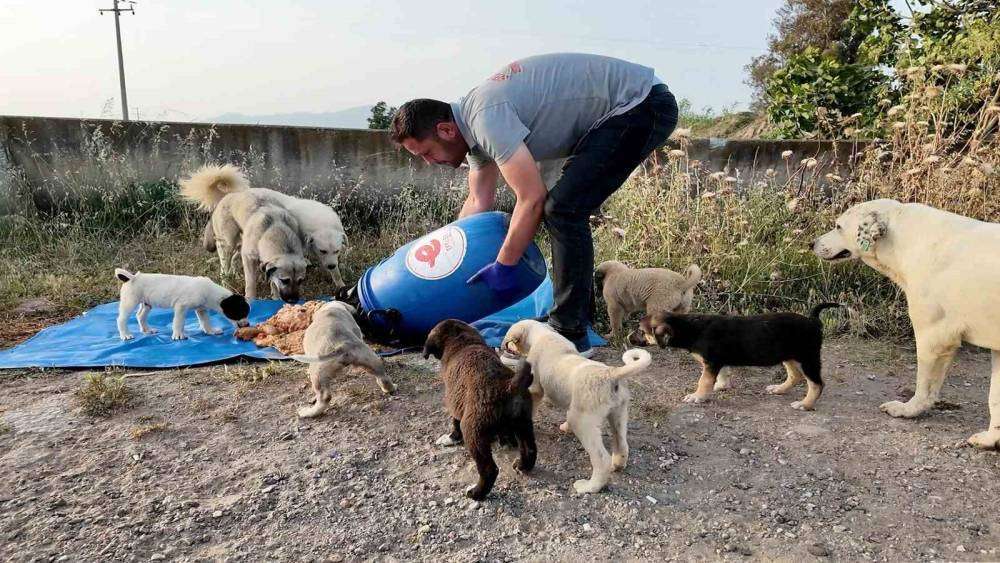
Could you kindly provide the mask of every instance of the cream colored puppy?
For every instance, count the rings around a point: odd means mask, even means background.
[[[918,361],[916,391],[908,402],[891,401],[880,405],[883,411],[894,417],[915,417],[929,410],[938,399],[950,363],[963,341],[992,350],[992,373],[989,394],[990,424],[988,430],[970,436],[969,444],[990,450],[1000,446],[1000,224],[983,222],[920,204],[904,204],[888,198],[855,205],[837,218],[835,228],[816,240],[812,249],[817,256],[831,262],[858,259],[895,282],[905,292],[909,314],[915,335]]]
[[[529,389],[535,409],[543,398],[547,398],[558,408],[567,409],[566,421],[559,427],[563,431],[573,431],[590,456],[592,467],[590,480],[577,480],[573,486],[578,493],[596,493],[603,489],[609,480],[611,472],[625,468],[628,459],[627,426],[630,395],[625,379],[646,369],[651,364],[651,356],[647,351],[639,349],[628,350],[623,355],[624,366],[616,368],[580,356],[571,342],[551,329],[548,324],[532,320],[524,320],[516,323],[509,329],[502,343],[502,349],[517,355],[525,356],[532,367],[534,379]],[[610,424],[613,455],[609,456],[602,439],[602,426],[606,420]]]
[[[396,388],[386,373],[384,361],[363,341],[362,333],[354,317],[356,310],[349,304],[333,300],[317,310],[304,334],[303,343],[304,355],[290,356],[295,360],[310,364],[308,371],[316,402],[311,406],[298,409],[298,416],[302,418],[320,416],[331,402],[330,382],[333,377],[349,366],[361,367],[373,374],[381,390],[387,394],[392,394]]]
[[[699,267],[693,264],[688,267],[683,275],[664,268],[651,268],[633,269],[618,261],[605,261],[597,266],[596,273],[602,280],[602,294],[606,303],[613,336],[617,336],[622,332],[624,318],[633,313],[643,312],[647,315],[662,313],[686,313],[690,311],[694,288],[701,280],[702,273]]]

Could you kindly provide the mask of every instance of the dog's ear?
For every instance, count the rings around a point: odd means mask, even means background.
[[[436,359],[440,360],[442,356],[442,352],[440,338],[440,330],[432,330],[426,339],[423,351],[423,355],[424,359],[428,359],[432,354]]]
[[[885,220],[879,213],[873,211],[864,215],[858,225],[857,242],[858,248],[864,252],[869,252],[875,245],[876,241],[883,237],[887,231],[887,226]]]
[[[265,279],[270,279],[271,277],[278,268],[270,263],[262,262],[260,266],[261,271],[264,272]]]

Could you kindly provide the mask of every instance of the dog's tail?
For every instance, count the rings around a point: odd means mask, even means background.
[[[812,309],[809,316],[814,319],[819,319],[819,316],[822,311],[829,308],[835,308],[843,306],[839,303],[829,302],[825,302],[817,305]]]
[[[652,363],[652,358],[649,352],[645,350],[636,348],[637,349],[630,349],[624,352],[622,359],[625,365],[621,367],[614,369],[610,372],[612,378],[617,379],[634,375],[646,369]]]
[[[337,358],[343,354],[339,352],[333,353],[318,356],[301,354],[302,355],[290,355],[289,358],[302,363],[315,364],[323,363]]]
[[[120,281],[125,282],[130,282],[134,277],[136,275],[124,269],[120,268],[116,268],[115,271],[116,276]]]
[[[682,293],[691,289],[698,285],[702,278],[702,272],[699,266],[695,264],[691,264],[684,271],[685,282]]]
[[[528,361],[524,359],[521,363],[514,376],[507,385],[510,392],[517,392],[525,390],[529,388],[533,381],[532,367]]]
[[[249,184],[239,167],[229,164],[224,165],[204,165],[189,177],[180,181],[180,193],[184,198],[197,204],[205,211],[212,211],[227,194],[242,191],[249,189]]]

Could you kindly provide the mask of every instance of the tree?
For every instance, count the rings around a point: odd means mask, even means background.
[[[767,105],[766,83],[776,71],[785,66],[789,59],[811,47],[822,52],[834,46],[841,36],[842,25],[852,11],[854,0],[786,0],[786,4],[778,9],[774,22],[775,33],[768,37],[768,52],[755,58],[745,67],[748,74],[746,82],[753,90],[753,106],[758,109]]]
[[[367,119],[369,129],[389,129],[394,115],[397,109],[396,107],[388,107],[385,101],[380,101],[371,108],[372,115]]]

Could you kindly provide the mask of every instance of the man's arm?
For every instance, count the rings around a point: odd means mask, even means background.
[[[522,142],[512,156],[499,167],[499,171],[516,196],[516,202],[507,236],[498,254],[496,261],[504,265],[511,266],[516,265],[535,235],[542,218],[547,191],[535,161],[527,147]],[[470,178],[470,196],[471,194],[471,176]]]
[[[495,163],[490,162],[478,168],[474,169],[470,168],[468,175],[468,181],[469,193],[458,216],[459,219],[469,215],[480,213],[491,209],[495,202],[496,196],[497,182],[499,175],[499,169]]]

